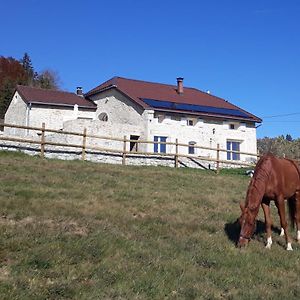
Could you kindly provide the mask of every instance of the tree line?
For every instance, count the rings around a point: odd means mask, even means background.
[[[257,140],[257,145],[259,153],[262,154],[270,152],[277,156],[281,157],[285,157],[295,159],[300,159],[300,138],[296,139],[292,139],[291,135],[285,135],[287,136],[282,135],[274,138],[265,137]]]
[[[14,91],[17,85],[22,85],[35,87],[47,89],[59,89],[59,82],[58,75],[54,71],[47,69],[39,73],[35,71],[29,55],[25,53],[22,59],[18,60],[12,57],[8,57],[0,56],[0,119],[4,119],[4,116],[12,98]]]

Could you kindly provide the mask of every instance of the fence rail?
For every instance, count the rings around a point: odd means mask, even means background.
[[[40,146],[40,156],[44,159],[47,145],[51,146],[66,147],[81,149],[81,159],[85,161],[87,151],[91,150],[100,151],[122,155],[122,164],[125,165],[127,157],[131,155],[156,156],[161,157],[171,157],[174,161],[174,167],[179,167],[181,157],[182,158],[188,158],[193,160],[210,162],[214,162],[216,166],[216,172],[218,173],[220,169],[220,164],[240,166],[243,167],[253,167],[255,163],[250,163],[242,161],[237,161],[220,159],[220,152],[235,153],[239,155],[246,155],[251,156],[256,159],[260,156],[256,153],[251,153],[231,150],[221,149],[218,143],[216,148],[214,147],[208,147],[196,145],[192,145],[194,149],[200,149],[215,152],[215,157],[201,156],[193,154],[181,154],[178,147],[185,147],[188,149],[191,145],[178,142],[177,138],[175,142],[166,142],[143,140],[135,140],[127,139],[127,137],[119,138],[105,136],[92,134],[88,134],[85,127],[82,132],[65,131],[48,128],[47,129],[44,122],[41,127],[36,127],[11,124],[0,122],[0,126],[11,128],[23,129],[27,131],[37,131],[37,137],[25,138],[2,135],[0,135],[0,140],[23,143],[35,144]],[[169,145],[174,147],[176,152],[162,152],[140,151],[130,151],[127,149],[128,143],[134,143],[138,145],[142,144],[163,145]],[[46,133],[53,133],[76,136],[82,138],[82,142],[77,144],[71,143],[67,143],[48,141],[47,142]],[[119,149],[107,148],[89,144],[87,139],[95,139],[118,142],[123,143],[123,146]],[[137,147],[138,150],[141,147]]]

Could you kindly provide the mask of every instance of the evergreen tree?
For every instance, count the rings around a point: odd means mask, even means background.
[[[21,62],[22,65],[24,70],[27,77],[27,84],[25,85],[34,85],[35,75],[34,68],[33,68],[31,60],[27,52],[26,54],[26,51],[23,57],[20,62]]]

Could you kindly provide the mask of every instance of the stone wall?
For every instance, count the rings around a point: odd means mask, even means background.
[[[134,165],[157,166],[175,167],[175,159],[174,155],[166,156],[152,155],[126,154],[125,165]],[[71,147],[62,147],[46,145],[45,150],[45,158],[53,159],[72,160],[82,160],[82,150]],[[40,145],[27,143],[6,141],[0,140],[0,151],[15,151],[22,152],[28,155],[39,156],[41,152]],[[113,153],[104,151],[86,150],[85,160],[97,163],[122,164],[122,153]],[[215,169],[216,164],[213,162],[202,161],[198,159],[179,158],[179,167],[187,167],[203,169]],[[35,140],[39,143],[39,138]]]

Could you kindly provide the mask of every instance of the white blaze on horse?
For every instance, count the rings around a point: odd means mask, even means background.
[[[289,235],[285,212],[285,200],[287,200],[289,209],[289,213],[292,225],[296,224],[297,228],[297,239],[300,243],[300,171],[299,167],[295,161],[287,159],[283,159],[277,158],[270,154],[262,156],[258,162],[248,188],[245,205],[241,205],[242,214],[239,220],[241,228],[238,244],[239,247],[246,246],[250,240],[255,228],[255,221],[261,204],[264,214],[266,227],[267,239],[266,248],[270,249],[272,244],[271,229],[272,223],[270,213],[270,201],[273,200],[278,210],[281,226],[286,240],[287,250],[292,250],[291,239]]]

